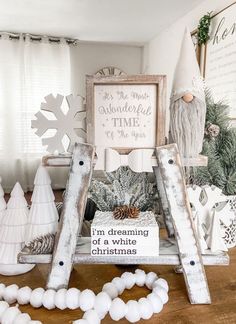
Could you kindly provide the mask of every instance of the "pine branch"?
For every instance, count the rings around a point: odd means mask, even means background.
[[[154,185],[150,182],[147,173],[135,173],[128,167],[120,167],[117,171],[110,173],[105,174],[107,181],[108,179],[109,184],[105,184],[97,180],[93,180],[90,189],[90,197],[101,211],[112,211],[115,207],[125,205],[123,204],[134,206],[138,208],[142,211],[149,210],[155,205],[156,207],[155,199],[157,199],[154,189]]]
[[[230,128],[229,108],[225,103],[221,102],[214,103],[210,91],[207,91],[206,96],[207,109],[206,118],[206,129],[209,124],[217,125],[221,128],[218,137],[212,137],[206,132],[205,138],[204,138],[202,154],[208,156],[208,167],[203,167],[193,168],[193,173],[192,178],[194,183],[201,185],[207,184],[212,185],[212,184],[222,189],[224,194],[232,195],[236,193],[236,129],[231,127]]]

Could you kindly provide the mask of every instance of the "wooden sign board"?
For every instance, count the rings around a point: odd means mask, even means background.
[[[126,219],[120,220],[114,219],[112,212],[106,212],[96,211],[94,219],[91,228],[91,256],[100,256],[109,258],[112,257],[119,257],[124,256],[128,257],[133,256],[155,257],[159,255],[159,228],[154,215],[151,211],[141,212],[137,219]]]
[[[234,3],[212,17],[211,26],[210,39],[207,43],[206,47],[205,66],[205,75],[206,85],[212,92],[213,97],[215,101],[220,101],[224,100],[230,107],[230,116],[232,119],[236,119],[236,62],[235,58],[236,48],[236,3]]]
[[[165,76],[145,75],[137,75],[133,76],[110,76],[106,77],[94,76],[87,76],[87,127],[88,143],[100,147],[120,149],[145,148],[153,148],[165,143],[165,101],[166,81]]]

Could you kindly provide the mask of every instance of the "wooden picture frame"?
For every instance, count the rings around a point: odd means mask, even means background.
[[[195,30],[191,32],[191,36],[194,46],[196,54],[198,65],[199,63],[200,72],[203,77],[204,77],[205,69],[205,54],[206,48],[204,44],[199,45],[198,42],[198,29],[195,29]]]
[[[165,144],[166,104],[166,76],[160,75],[100,76],[94,76],[88,75],[86,78],[86,95],[87,117],[87,142],[96,146],[113,148],[122,153],[126,153],[135,148],[152,148]],[[140,138],[136,139],[134,128],[139,129]],[[114,133],[112,139],[108,138],[108,133],[111,129]],[[152,121],[152,116],[156,116],[151,127],[148,126]],[[107,113],[107,118],[102,119],[101,115]],[[142,107],[142,112],[138,112],[137,107]],[[131,110],[126,107],[133,107]],[[127,137],[122,137],[122,134]]]
[[[201,45],[198,44],[198,29],[196,29],[192,31],[191,34],[192,41],[194,45],[196,55],[197,59],[197,61],[200,67],[201,59]]]
[[[234,58],[234,54],[236,50],[236,41],[235,43],[236,29],[235,27],[236,23],[236,2],[234,2],[213,15],[211,22],[210,40],[206,43],[205,47],[203,63],[203,75],[205,79],[207,88],[211,90],[214,101],[225,101],[230,107],[229,117],[234,120],[236,119],[236,82],[235,76],[236,62]]]

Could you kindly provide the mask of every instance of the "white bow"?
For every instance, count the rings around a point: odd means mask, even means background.
[[[116,170],[121,166],[128,166],[135,172],[152,172],[153,170],[152,166],[157,165],[156,160],[153,162],[152,156],[154,151],[153,149],[138,149],[132,150],[128,155],[119,154],[116,150],[108,148],[97,148],[96,151],[97,157],[97,161],[95,167],[96,170],[103,170],[107,172],[112,172]]]

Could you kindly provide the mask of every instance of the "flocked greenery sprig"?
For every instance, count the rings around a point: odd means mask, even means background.
[[[204,44],[208,41],[210,37],[209,33],[211,21],[211,16],[212,12],[210,13],[208,13],[201,18],[199,22],[198,29],[198,44],[200,45]]]
[[[135,173],[128,167],[120,167],[117,171],[110,173],[104,173],[108,183],[104,183],[104,182],[93,179],[89,191],[90,197],[101,211],[113,211],[115,207],[127,205],[137,207],[141,211],[152,210],[157,203],[157,191],[154,183],[150,182],[149,178],[147,173]]]
[[[202,155],[208,156],[208,167],[198,167],[194,168],[193,182],[199,185],[212,184],[222,189],[224,194],[231,195],[236,195],[236,129],[230,126],[229,111],[229,106],[228,106],[222,102],[214,102],[214,101],[209,91],[206,96],[207,107],[205,135],[203,145]]]

